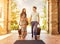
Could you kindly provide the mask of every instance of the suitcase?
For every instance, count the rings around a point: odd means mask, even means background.
[[[33,30],[34,35],[40,35],[41,29],[42,28],[37,27],[37,30]]]
[[[37,27],[36,35],[35,36],[35,40],[40,40],[38,38],[40,35],[41,29],[42,28]],[[38,36],[38,35],[39,35],[39,36]]]
[[[19,29],[18,32],[19,35],[21,35],[21,29]]]
[[[40,35],[41,30],[42,29],[38,27],[37,30],[37,35]]]
[[[21,25],[19,24],[18,34],[21,35]]]

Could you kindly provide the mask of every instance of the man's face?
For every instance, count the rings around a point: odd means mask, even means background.
[[[33,9],[34,13],[36,10],[34,7]]]

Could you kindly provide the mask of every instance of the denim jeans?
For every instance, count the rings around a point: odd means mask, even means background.
[[[37,28],[38,22],[37,21],[33,21],[31,23],[32,31],[32,35],[35,34],[33,35],[37,35]]]

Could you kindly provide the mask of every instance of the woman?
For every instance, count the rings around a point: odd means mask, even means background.
[[[20,21],[21,31],[23,36],[27,34],[27,28],[26,30],[27,26],[27,17],[26,10],[27,9],[23,8],[21,13],[20,16]]]

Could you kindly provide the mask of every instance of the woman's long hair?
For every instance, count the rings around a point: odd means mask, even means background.
[[[23,11],[27,9],[23,8],[21,13],[20,16],[21,18],[24,14],[26,18],[26,15],[27,17],[26,11]]]

